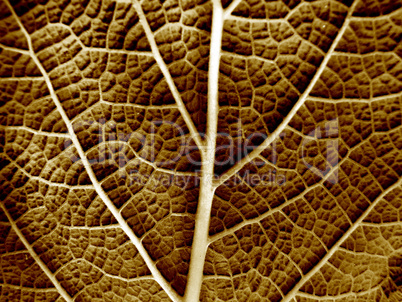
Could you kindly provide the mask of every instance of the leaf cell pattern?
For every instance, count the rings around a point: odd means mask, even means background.
[[[70,1],[0,0],[0,301],[131,301],[216,302],[226,301],[341,302],[394,302],[402,300],[402,12],[402,2],[389,0],[261,0],[165,0],[80,0]]]

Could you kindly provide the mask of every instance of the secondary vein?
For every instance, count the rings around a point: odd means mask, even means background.
[[[34,250],[31,245],[19,229],[6,208],[1,202],[0,207],[3,211],[8,219],[13,231],[17,234],[18,237],[24,245],[30,255],[35,261],[46,275],[51,281],[61,296],[68,302],[73,302],[73,300],[67,292],[61,285],[54,274],[50,270]]]
[[[304,104],[307,98],[324,71],[330,59],[342,37],[349,25],[354,9],[357,4],[357,1],[354,1],[344,22],[335,39],[310,83],[304,92],[300,97],[289,113],[283,120],[280,124],[264,141],[264,142],[255,149],[247,156],[245,157],[221,176],[219,180],[217,180],[216,185],[218,186],[222,184],[232,176],[243,168],[246,164],[250,162],[254,159],[273,142],[277,139],[298,111]]]
[[[30,56],[35,63],[42,74],[46,83],[53,101],[55,104],[62,118],[68,129],[69,134],[86,170],[87,173],[91,180],[98,195],[109,209],[120,225],[123,230],[133,243],[147,265],[152,274],[155,279],[173,301],[180,301],[181,298],[172,288],[156,267],[155,263],[151,258],[139,239],[124,219],[116,207],[105,192],[98,181],[92,168],[74,131],[73,126],[69,119],[56,94],[50,79],[41,63],[33,50],[31,38],[29,34],[19,19],[10,3],[7,1],[6,3],[13,15],[22,31],[26,37],[28,43]]]
[[[199,148],[203,147],[203,143],[199,134],[185,105],[175,84],[167,66],[162,57],[160,53],[157,45],[152,31],[147,21],[146,17],[144,13],[141,5],[138,0],[133,0],[133,5],[137,13],[144,30],[149,43],[153,54],[155,59],[165,78],[169,88],[177,104],[179,110],[190,132],[192,137]]]
[[[290,302],[298,293],[300,289],[305,283],[307,281],[322,268],[335,253],[338,249],[352,234],[357,228],[361,226],[363,221],[385,196],[393,190],[401,186],[402,184],[402,178],[400,180],[389,187],[380,194],[353,224],[331,248],[327,254],[317,263],[317,265],[306,274],[303,277],[287,294],[281,302]]]

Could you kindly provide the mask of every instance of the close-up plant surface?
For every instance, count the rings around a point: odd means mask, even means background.
[[[402,302],[402,0],[278,0],[165,0],[49,0],[1,0],[0,15],[0,301],[201,301],[372,302]]]

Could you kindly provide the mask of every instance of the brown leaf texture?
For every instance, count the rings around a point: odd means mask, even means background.
[[[0,301],[121,301],[224,302],[228,301],[307,302],[402,302],[402,4],[401,0],[166,0],[60,0],[0,0]]]

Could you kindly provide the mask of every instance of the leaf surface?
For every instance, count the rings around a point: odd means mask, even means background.
[[[402,297],[402,61],[402,2],[387,0],[248,1],[195,1],[183,0],[155,1],[97,0],[61,1],[3,0],[0,5],[0,208],[0,267],[0,300],[9,301],[307,301],[400,301]]]

